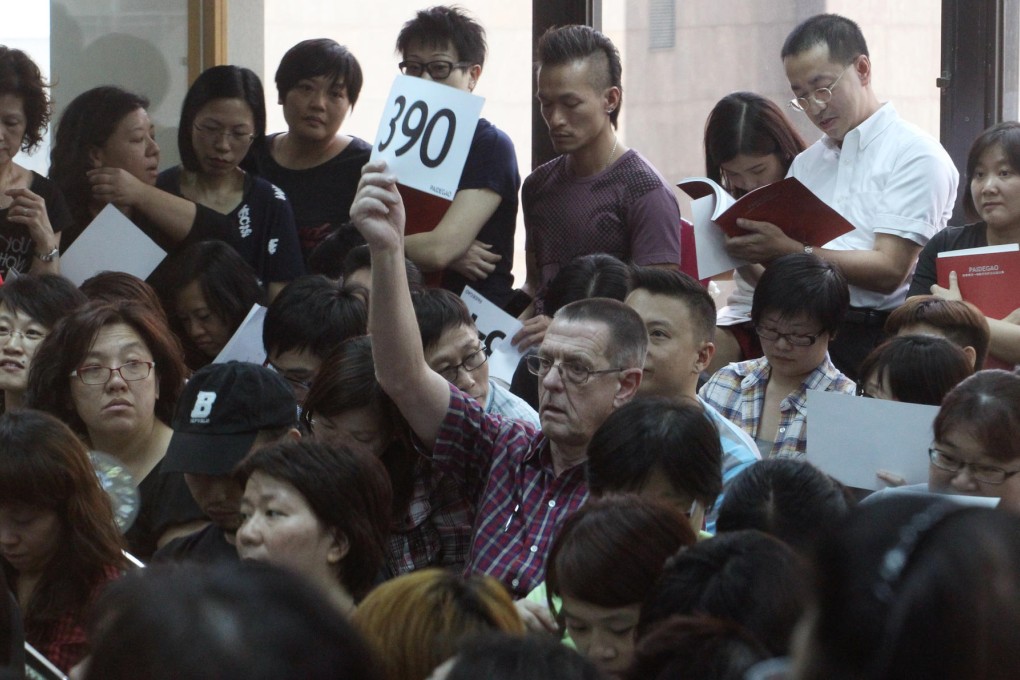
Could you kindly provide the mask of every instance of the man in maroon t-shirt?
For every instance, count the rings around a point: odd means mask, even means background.
[[[561,155],[536,169],[523,183],[522,201],[527,238],[527,291],[536,301],[524,314],[525,328],[515,336],[514,342],[525,347],[539,344],[549,322],[542,309],[545,288],[563,265],[580,255],[603,252],[630,263],[678,268],[680,260],[680,211],[673,191],[656,169],[637,152],[620,143],[615,130],[622,100],[621,65],[618,51],[605,35],[585,25],[547,30],[538,47],[538,99],[554,147]]]

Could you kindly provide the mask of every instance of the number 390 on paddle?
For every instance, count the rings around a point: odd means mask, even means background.
[[[371,159],[385,159],[389,170],[396,175],[400,184],[451,200],[455,194],[482,108],[484,98],[420,78],[398,75],[394,81],[378,129]]]

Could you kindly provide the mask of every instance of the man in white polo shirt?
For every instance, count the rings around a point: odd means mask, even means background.
[[[942,145],[919,129],[899,118],[891,103],[880,103],[872,89],[872,69],[867,46],[857,23],[838,15],[826,14],[809,18],[793,30],[782,47],[783,65],[795,96],[790,105],[806,114],[825,135],[796,158],[789,172],[850,221],[857,228],[817,249],[790,239],[771,223],[744,220],[737,223],[751,234],[728,239],[727,250],[737,257],[764,264],[786,253],[809,251],[840,266],[850,283],[851,309],[830,348],[832,360],[840,370],[854,379],[860,361],[883,337],[882,327],[889,312],[903,302],[920,248],[947,223],[955,201],[959,174]]]

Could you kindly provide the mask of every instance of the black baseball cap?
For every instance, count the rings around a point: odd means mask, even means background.
[[[193,374],[179,397],[172,424],[173,434],[162,465],[162,472],[179,472],[226,476],[249,451],[259,431],[297,426],[297,406],[292,390],[284,378],[272,370],[253,363],[232,361],[227,363],[207,365]]]

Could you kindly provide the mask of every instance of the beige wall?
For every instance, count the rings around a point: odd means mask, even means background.
[[[73,98],[92,87],[111,84],[145,95],[152,102],[149,111],[157,128],[157,139],[161,148],[161,167],[168,167],[179,162],[176,142],[181,103],[187,91],[187,0],[54,0],[51,4],[50,46],[53,77],[52,97],[58,115]]]

